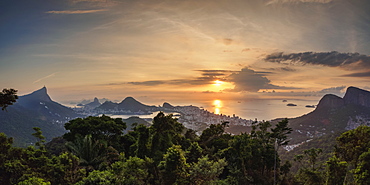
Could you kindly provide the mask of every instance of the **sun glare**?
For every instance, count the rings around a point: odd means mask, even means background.
[[[219,80],[215,80],[213,85],[218,86],[222,85],[224,82]]]
[[[214,113],[216,114],[220,114],[221,113],[220,109],[222,108],[222,101],[220,100],[215,100],[213,101],[213,105],[215,108]]]

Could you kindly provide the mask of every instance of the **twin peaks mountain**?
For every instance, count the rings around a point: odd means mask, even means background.
[[[325,95],[319,102],[315,110],[307,114],[297,118],[290,119],[289,122],[294,131],[291,137],[296,138],[293,142],[298,143],[309,139],[327,134],[349,130],[353,129],[361,125],[370,125],[370,92],[354,87],[349,87],[346,92],[343,98],[332,94]]]

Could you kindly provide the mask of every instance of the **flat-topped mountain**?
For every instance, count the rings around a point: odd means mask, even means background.
[[[363,124],[370,125],[370,92],[365,90],[354,87],[348,87],[343,98],[332,94],[325,95],[319,102],[315,110],[307,114],[297,118],[290,119],[290,125],[293,129],[292,137],[297,139],[292,143],[298,143],[314,137],[336,132],[344,132],[342,131],[353,129]]]

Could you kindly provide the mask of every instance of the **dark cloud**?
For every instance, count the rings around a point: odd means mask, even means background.
[[[297,71],[295,69],[288,67],[283,67],[278,69],[280,69],[280,70],[288,72],[292,72]]]
[[[342,76],[347,77],[370,77],[370,71],[366,72],[353,73],[345,75]]]
[[[225,73],[229,73],[234,72],[236,71],[228,70],[194,70],[197,71],[205,73],[214,72]]]
[[[161,81],[157,80],[159,81],[150,81],[134,82],[128,82],[128,84],[137,85],[152,86],[160,85],[165,83],[165,81]]]
[[[201,72],[201,76],[188,79],[183,79],[163,80],[146,81],[136,82],[128,82],[128,84],[134,85],[153,86],[165,84],[176,85],[202,85],[213,84],[213,81],[217,80],[226,81],[226,77],[232,73],[234,71],[226,70],[194,70],[200,72]]]
[[[247,68],[244,68],[240,71],[233,73],[228,77],[228,81],[234,83],[235,87],[232,91],[243,91],[256,92],[260,90],[261,89],[294,89],[288,87],[278,86],[271,84],[271,81],[263,74],[267,74],[270,72],[257,72],[253,70],[246,67]]]
[[[357,53],[341,53],[334,51],[330,52],[319,52],[321,53],[311,52],[297,53],[285,54],[282,52],[270,54],[265,57],[265,61],[270,62],[280,63],[287,64],[295,64],[306,65],[306,64],[326,66],[333,67],[340,67],[349,70],[362,68],[366,67],[370,67],[370,56],[364,55]]]
[[[225,45],[229,45],[232,44],[233,40],[233,39],[228,38],[224,38],[223,41],[223,42]]]

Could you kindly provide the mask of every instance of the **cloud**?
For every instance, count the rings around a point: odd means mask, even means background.
[[[53,14],[82,14],[95,13],[105,11],[107,11],[107,9],[98,9],[94,10],[71,10],[55,11],[48,11],[44,13]]]
[[[326,4],[331,2],[334,0],[271,0],[265,4],[268,4],[266,5],[281,3],[319,3]]]
[[[270,62],[286,64],[295,65],[295,64],[302,65],[310,64],[311,65],[318,65],[332,67],[340,67],[346,69],[346,70],[361,69],[370,67],[370,56],[364,55],[357,53],[340,53],[336,51],[330,52],[311,52],[297,53],[285,54],[282,52],[270,54],[265,57],[265,61]]]
[[[201,76],[193,78],[185,79],[162,80],[143,81],[135,82],[128,82],[124,84],[126,84],[147,86],[155,86],[164,84],[173,85],[195,85],[193,86],[202,85],[213,84],[215,80],[217,80],[226,81],[226,77],[235,71],[225,70],[194,70],[200,72],[201,72]],[[117,83],[119,84],[113,83],[115,84],[108,84],[111,85],[119,85],[123,83]]]
[[[56,73],[53,73],[47,76],[41,78],[34,81],[33,84],[37,83],[48,78],[55,76],[58,72],[54,72]]]
[[[337,87],[332,87],[320,90],[321,91],[319,91],[315,93],[324,94],[339,94],[343,93],[346,87],[347,86],[339,86]]]
[[[352,73],[351,74],[343,75],[343,77],[370,77],[370,71],[368,71],[366,72]]]
[[[224,44],[227,45],[231,45],[233,43],[233,39],[228,38],[224,38],[223,41]]]
[[[232,82],[235,86],[233,90],[231,91],[236,91],[240,92],[243,91],[256,92],[260,90],[261,89],[295,89],[293,88],[279,86],[271,84],[271,81],[264,75],[270,73],[271,72],[257,72],[253,70],[246,67],[237,72],[233,73],[229,76],[228,77],[228,81]]]

